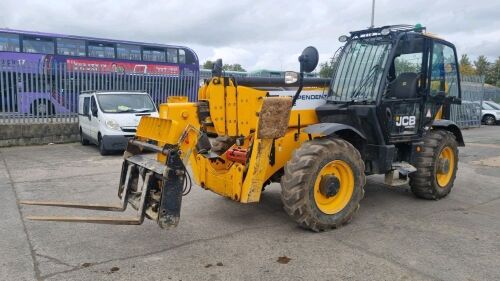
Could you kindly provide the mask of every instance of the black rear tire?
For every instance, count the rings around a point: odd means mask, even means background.
[[[410,175],[410,184],[411,190],[417,197],[430,200],[438,200],[447,196],[453,187],[458,167],[458,146],[455,137],[452,132],[441,130],[436,130],[428,132],[424,139],[424,145],[421,152],[417,154],[414,165],[418,170]],[[452,174],[447,184],[440,185],[437,177],[439,169],[440,155],[445,148],[449,148],[454,156],[451,170]]]
[[[85,146],[89,144],[89,142],[84,136],[82,132],[82,130],[80,127],[80,141],[81,145]]]
[[[355,213],[359,208],[359,203],[364,196],[364,187],[366,180],[364,171],[365,167],[364,163],[358,150],[345,140],[339,139],[317,139],[303,143],[295,152],[291,160],[286,164],[284,175],[281,180],[282,192],[282,200],[286,213],[296,221],[300,226],[317,232],[339,227],[349,222]],[[321,175],[321,173],[326,166],[331,164],[334,161],[341,161],[346,164],[350,168],[353,181],[352,191],[348,202],[340,210],[329,213],[322,211],[321,206],[317,203],[315,195],[315,182],[326,174]]]

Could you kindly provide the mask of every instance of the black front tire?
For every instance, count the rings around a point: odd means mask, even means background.
[[[303,143],[295,152],[291,160],[286,164],[284,175],[281,180],[282,192],[282,200],[286,213],[296,221],[301,227],[312,230],[317,232],[339,227],[349,222],[355,213],[359,208],[359,203],[364,196],[364,186],[366,182],[365,172],[365,165],[358,150],[347,141],[340,139],[317,139]],[[323,167],[335,160],[340,160],[347,164],[352,171],[354,182],[352,193],[348,203],[339,211],[332,214],[328,214],[322,211],[316,202],[314,195],[314,185]]]
[[[417,197],[430,200],[438,200],[447,196],[453,187],[458,167],[458,146],[454,134],[448,131],[440,130],[433,131],[430,131],[424,138],[424,145],[421,152],[417,154],[414,165],[418,170],[410,175],[410,184],[411,190]],[[450,148],[454,155],[452,171],[451,177],[447,184],[443,185],[444,186],[439,185],[437,177],[439,166],[439,158],[441,153],[446,147]]]
[[[99,134],[98,139],[98,145],[99,151],[102,156],[105,156],[109,154],[110,152],[109,150],[105,149],[103,141],[101,136]]]

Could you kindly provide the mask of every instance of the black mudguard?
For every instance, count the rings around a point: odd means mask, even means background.
[[[458,145],[462,147],[465,146],[463,136],[459,127],[452,121],[444,119],[440,119],[438,120],[434,120],[431,125],[433,129],[440,129],[449,131],[454,134],[457,141]]]
[[[337,123],[317,123],[319,124],[315,124],[307,126],[303,131],[309,134],[328,136],[340,131],[347,130],[353,131],[355,133],[361,138],[366,141],[366,136],[354,127],[345,124]]]

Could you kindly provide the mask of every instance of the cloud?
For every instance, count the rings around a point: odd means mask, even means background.
[[[371,1],[326,0],[298,1],[281,1],[247,0],[230,1],[214,0],[209,1],[197,0],[144,1],[134,0],[96,1],[56,1],[52,0],[38,1],[3,0],[0,12],[0,26],[21,29],[148,42],[186,45],[194,49],[202,61],[221,57],[226,63],[240,63],[247,69],[271,68],[292,70],[298,68],[297,57],[304,47],[311,45],[318,47],[321,61],[326,61],[339,47],[338,36],[353,30],[365,28],[370,24]],[[377,0],[376,4],[375,25],[405,23],[411,24],[422,23],[430,32],[437,33],[456,44],[459,53],[467,52],[472,59],[481,54],[494,58],[500,55],[500,25],[500,1],[430,0],[412,1]]]

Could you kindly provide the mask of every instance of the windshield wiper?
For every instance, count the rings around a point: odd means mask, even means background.
[[[376,75],[381,69],[380,65],[379,64],[375,64],[370,70],[370,71],[367,76],[363,79],[362,80],[356,89],[352,92],[351,97],[351,98],[354,102],[358,96],[361,96],[362,91],[361,91]],[[363,97],[365,97],[367,93],[365,91]]]
[[[146,109],[134,109],[134,112],[141,113],[153,111],[150,109],[144,108]]]
[[[129,108],[130,109],[122,110],[118,110],[116,111],[120,113],[127,112],[136,112],[134,110]]]

